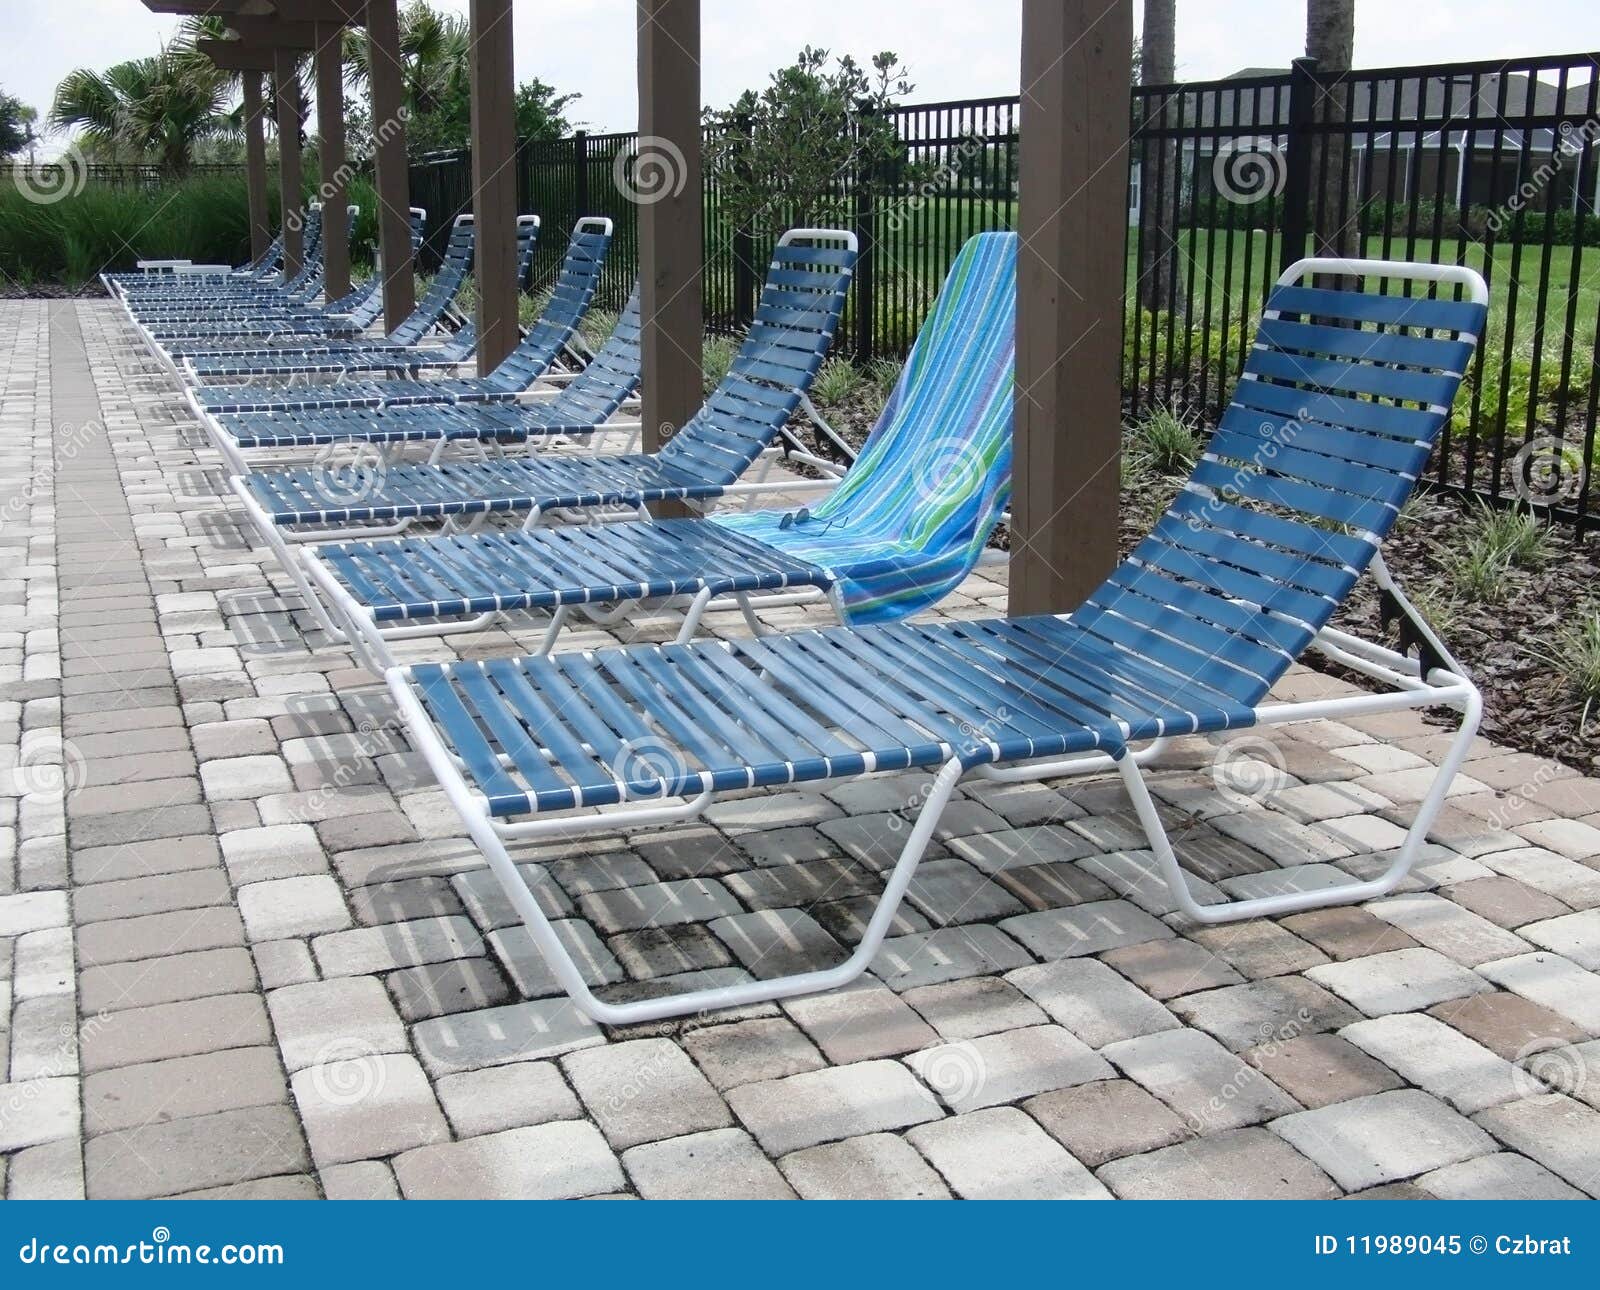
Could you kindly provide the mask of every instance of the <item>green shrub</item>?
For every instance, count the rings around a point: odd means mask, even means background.
[[[207,176],[174,184],[140,187],[91,183],[76,193],[48,204],[31,201],[13,184],[0,183],[0,273],[23,283],[54,281],[79,289],[101,272],[131,270],[139,259],[184,257],[207,263],[241,263],[249,258],[248,204],[244,179]],[[370,263],[376,236],[376,197],[370,182],[357,177],[349,185],[349,200],[361,207],[351,245],[353,261]],[[274,203],[268,215],[274,227],[279,222]]]
[[[1569,626],[1558,635],[1554,648],[1546,657],[1554,666],[1566,685],[1584,701],[1582,722],[1586,727],[1593,706],[1600,697],[1600,613],[1589,608],[1583,615],[1576,626]]]
[[[828,407],[838,407],[849,402],[863,384],[862,373],[847,358],[833,357],[823,363],[814,380],[812,393],[818,405]]]
[[[879,403],[886,402],[899,380],[903,366],[901,361],[889,358],[879,358],[872,361],[866,368],[865,377]]]
[[[1547,560],[1549,528],[1528,509],[1492,507],[1478,500],[1469,521],[1469,542],[1479,545],[1487,556],[1499,555],[1511,567],[1535,569],[1543,566]]]
[[[738,348],[737,338],[718,335],[704,337],[702,352],[702,366],[705,391],[709,394],[727,376]]]
[[[1129,452],[1141,461],[1147,470],[1159,475],[1185,474],[1192,469],[1200,453],[1200,436],[1192,420],[1172,408],[1158,407],[1151,410],[1133,428]]]

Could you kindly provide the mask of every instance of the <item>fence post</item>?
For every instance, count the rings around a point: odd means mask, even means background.
[[[853,179],[853,230],[860,247],[854,274],[854,359],[859,364],[869,363],[874,356],[875,310],[875,263],[876,255],[874,190],[876,178],[871,158],[862,157],[855,168]],[[856,125],[858,144],[862,136],[862,125],[869,125],[875,114],[871,108],[864,105],[858,108]]]
[[[741,328],[747,327],[753,321],[755,301],[758,289],[754,264],[754,242],[748,221],[742,219],[733,236],[733,289],[734,323]],[[739,116],[736,127],[746,138],[746,150],[740,167],[742,180],[747,184],[750,177],[750,149],[753,136],[753,122],[749,114]]]
[[[1306,244],[1310,231],[1310,200],[1315,100],[1318,89],[1315,78],[1316,59],[1301,57],[1291,63],[1282,228],[1280,251],[1280,272],[1306,255]]]
[[[575,213],[575,220],[591,214],[590,201],[587,132],[578,129],[572,139],[574,154],[575,181],[574,198],[577,209]]]

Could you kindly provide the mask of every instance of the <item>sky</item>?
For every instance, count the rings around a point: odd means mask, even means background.
[[[885,48],[900,54],[916,87],[910,102],[1017,93],[1021,4],[1008,0],[703,0],[703,98],[708,105],[725,106],[747,87],[757,87],[808,43],[865,60]],[[1600,46],[1600,7],[1587,0],[1357,0],[1355,64],[1360,68],[1588,51]],[[633,70],[634,0],[520,0],[515,6],[516,67],[519,78],[535,75],[563,91],[582,94],[570,115],[591,131],[630,130],[635,125],[637,104]],[[154,52],[177,20],[151,14],[136,0],[0,0],[0,88],[46,113],[57,81],[76,66],[98,67]],[[1177,59],[1179,79],[1211,79],[1251,66],[1283,66],[1304,48],[1304,6],[1292,0],[1177,0]],[[468,0],[434,0],[437,5],[466,13]]]

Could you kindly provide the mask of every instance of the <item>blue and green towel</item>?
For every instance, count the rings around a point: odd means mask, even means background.
[[[881,416],[858,457],[836,488],[816,506],[799,512],[741,512],[714,516],[715,521],[831,573],[845,620],[854,625],[903,618],[937,602],[963,580],[977,562],[1009,500],[1011,483],[1017,246],[1015,233],[984,233],[970,239],[959,252]]]

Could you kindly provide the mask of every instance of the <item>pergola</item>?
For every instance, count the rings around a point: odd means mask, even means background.
[[[1115,562],[1118,517],[1120,384],[1132,0],[1022,0],[1018,300],[1010,613],[1062,612],[1076,607]],[[396,0],[142,0],[154,12],[221,16],[231,36],[200,46],[220,66],[243,73],[253,250],[263,250],[268,236],[261,74],[274,72],[280,141],[298,138],[296,106],[286,87],[302,54],[314,56],[329,295],[348,290],[348,252],[341,218],[346,178],[341,42],[345,27],[364,28],[368,47],[386,325],[394,327],[413,307],[406,147]],[[639,134],[663,141],[684,158],[688,172],[670,194],[638,207],[643,329],[644,447],[652,451],[701,405],[703,203],[700,169],[700,0],[636,0]],[[511,0],[471,0],[471,126],[481,372],[498,362],[517,342],[515,130]],[[299,150],[281,145],[280,194],[286,218],[300,203]]]

